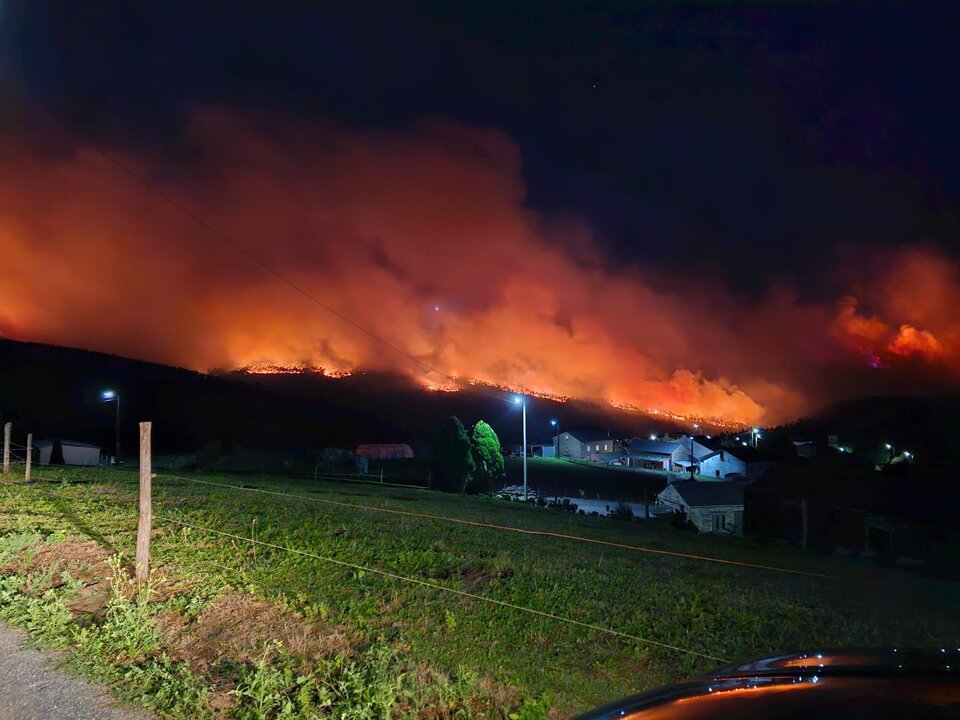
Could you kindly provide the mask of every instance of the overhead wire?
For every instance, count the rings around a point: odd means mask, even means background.
[[[157,474],[158,478],[163,477],[205,485],[282,497],[359,510],[432,520],[534,536],[550,537],[617,548],[632,551],[712,563],[728,565],[835,580],[836,576],[789,568],[726,559],[634,545],[569,534],[523,528],[439,515],[372,506],[250,487],[244,487],[195,478],[165,474]]]
[[[721,663],[726,662],[719,657],[612,629],[524,606],[465,591],[424,580],[361,565],[297,549],[202,526],[194,525],[178,519],[167,518],[168,522],[196,530],[234,539],[319,560],[355,570],[383,576],[389,578],[446,592],[486,603],[493,604],[553,620],[578,626],[632,641],[699,657]]]

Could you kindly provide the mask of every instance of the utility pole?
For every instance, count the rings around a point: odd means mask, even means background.
[[[524,500],[528,500],[528,482],[527,459],[527,433],[526,410],[526,404],[525,399],[521,401],[522,407],[523,444],[523,472],[524,494]]]
[[[116,463],[120,465],[121,459],[121,445],[120,434],[121,430],[120,419],[120,397],[117,393],[116,398],[115,436],[115,447]]]

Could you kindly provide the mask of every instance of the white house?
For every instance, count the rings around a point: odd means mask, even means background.
[[[700,532],[741,535],[743,531],[744,489],[748,481],[738,480],[714,482],[683,481],[670,484],[657,495],[657,502],[685,515],[688,519]]]
[[[33,443],[38,453],[38,464],[43,465],[49,465],[54,452],[54,448],[58,443],[62,447],[63,463],[66,465],[95,466],[100,464],[101,456],[101,447],[80,441],[66,440],[60,440],[54,441],[42,440]]]
[[[747,476],[747,466],[746,462],[736,457],[725,449],[715,450],[698,457],[700,474],[722,479],[732,475]]]
[[[672,471],[679,470],[688,464],[689,452],[681,441],[665,441],[634,437],[629,443],[627,450],[628,465],[648,469]]]

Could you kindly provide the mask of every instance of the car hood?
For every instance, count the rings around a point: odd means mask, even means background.
[[[861,650],[827,649],[759,657],[724,666],[703,676],[621,700],[579,716],[578,720],[701,720],[750,716],[750,720],[799,720],[803,718],[842,718],[846,720],[889,718],[943,719],[960,717],[960,648],[954,646],[922,650],[895,648]]]

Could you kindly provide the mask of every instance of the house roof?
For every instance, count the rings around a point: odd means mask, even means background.
[[[647,454],[672,455],[681,444],[681,441],[667,441],[653,440],[636,437],[630,440],[628,447],[629,454],[638,454],[642,453]]]
[[[749,481],[739,480],[733,480],[713,482],[693,481],[687,481],[673,482],[672,487],[679,493],[688,506],[694,507],[705,506],[734,505],[743,505],[744,489]]]
[[[609,440],[613,439],[608,431],[596,429],[582,429],[578,430],[564,430],[560,435],[567,434],[581,442],[592,442]]]

